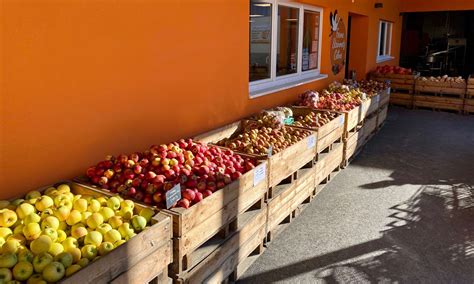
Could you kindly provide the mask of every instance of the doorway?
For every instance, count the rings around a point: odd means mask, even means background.
[[[365,79],[365,75],[367,72],[367,55],[368,35],[368,31],[369,23],[368,16],[360,15],[362,14],[349,13],[348,22],[347,50],[346,54],[346,58],[345,77],[350,79],[352,71],[354,71],[357,80]]]

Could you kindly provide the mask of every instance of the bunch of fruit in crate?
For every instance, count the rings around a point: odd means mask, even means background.
[[[382,82],[371,80],[365,80],[357,81],[348,79],[344,79],[344,84],[351,86],[353,88],[357,88],[368,95],[368,96],[372,96],[376,95],[381,92],[385,91],[386,89],[390,87],[390,83],[388,82]]]
[[[152,145],[149,150],[142,153],[136,153],[129,155],[122,154],[116,157],[110,156],[86,170],[86,174],[92,184],[97,185],[109,190],[145,203],[155,205],[162,208],[166,206],[166,193],[176,185],[180,183],[182,199],[178,201],[177,206],[187,208],[237,179],[243,174],[255,167],[256,162],[248,158],[243,158],[229,150],[222,150],[221,148],[196,142],[191,139],[181,140],[165,145]]]
[[[285,107],[277,107],[269,110],[265,110],[258,114],[253,116],[251,119],[254,120],[261,120],[264,125],[270,127],[274,127],[279,128],[285,125],[288,119],[291,119],[293,116],[293,112],[291,108]]]
[[[233,150],[249,154],[263,155],[267,155],[271,146],[272,153],[277,153],[294,144],[312,134],[310,131],[289,127],[279,125],[281,124],[269,126],[265,117],[263,117],[256,121],[250,120],[246,122],[242,131],[238,134],[229,138],[225,138],[217,142],[217,145],[226,147]]]
[[[392,66],[386,65],[384,66],[377,66],[375,70],[376,73],[385,74],[393,74],[408,75],[412,75],[413,73],[412,69],[409,69],[397,66]]]
[[[423,81],[441,83],[445,82],[462,83],[460,84],[465,83],[465,81],[461,76],[457,77],[450,77],[447,75],[443,75],[445,76],[441,76],[433,77],[434,76],[428,77],[419,77],[418,80]]]
[[[293,126],[296,126],[308,128],[315,128],[320,127],[328,123],[332,120],[336,118],[338,114],[333,112],[325,111],[320,111],[316,112],[312,111],[305,115],[297,116],[295,118]]]
[[[367,95],[358,88],[351,88],[347,85],[343,85],[339,83],[331,83],[328,89],[323,90],[319,93],[311,91],[300,95],[300,99],[297,104],[300,106],[306,106],[311,108],[320,109],[324,109],[336,111],[348,111],[360,105],[362,101],[366,99]]]
[[[24,198],[11,201],[0,201],[0,283],[5,283],[13,279],[19,282],[36,283],[56,282],[80,270],[91,262],[115,249],[151,224],[154,211],[148,208],[138,209],[132,201],[123,199],[119,197],[95,197],[87,195],[76,195],[71,192],[68,184],[62,184],[57,187],[51,187],[45,190],[43,194],[38,191],[30,191]]]

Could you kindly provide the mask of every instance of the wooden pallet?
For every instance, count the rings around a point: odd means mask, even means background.
[[[173,258],[172,243],[172,221],[171,216],[165,213],[154,210],[158,213],[152,218],[152,226],[138,234],[106,255],[101,257],[72,275],[59,282],[60,283],[124,283],[122,279],[137,279],[137,281],[143,283],[151,281],[156,278],[163,279],[167,278],[167,267],[171,263]],[[69,185],[73,194],[90,195],[95,197],[106,196],[110,197],[116,195],[109,192],[103,191],[87,185],[75,182],[67,181],[53,185],[65,184]],[[135,203],[135,213],[138,214],[141,209],[150,207]],[[41,193],[50,186],[39,189]],[[150,265],[150,259],[154,259],[153,265]],[[137,275],[140,271],[140,277],[132,278]]]
[[[313,131],[317,133],[316,149],[316,153],[320,153],[327,149],[332,143],[337,142],[341,142],[342,137],[344,133],[344,120],[345,114],[339,113],[337,117],[324,125],[320,127],[311,128],[301,127],[301,128]],[[310,112],[322,112],[324,111],[301,107],[292,107],[293,116],[302,116],[306,115]]]
[[[410,108],[414,107],[413,106],[414,97],[413,94],[393,93],[391,93],[390,98],[390,104],[395,105],[404,106]]]
[[[464,100],[459,98],[454,98],[446,97],[436,96],[414,95],[414,108],[428,108],[434,110],[449,110],[453,111],[462,112],[463,108]]]
[[[464,105],[463,108],[464,113],[467,114],[474,113],[474,98],[470,99],[465,99]]]
[[[389,102],[391,97],[391,88],[389,87],[384,91],[379,94],[380,96],[379,100],[379,104],[378,109],[380,109],[381,108],[390,103]]]
[[[386,106],[380,110],[377,115],[377,120],[376,125],[377,129],[380,129],[384,123],[386,119],[388,111],[388,106]]]
[[[335,143],[332,148],[328,153],[321,154],[315,166],[315,170],[316,174],[315,179],[315,185],[319,184],[328,176],[339,166],[340,166],[343,161],[344,149],[344,143]]]
[[[177,283],[220,283],[228,280],[235,281],[263,251],[263,246],[266,233],[267,219],[267,209],[266,205],[259,209],[252,210],[245,212],[239,220],[236,231],[223,241],[215,240],[210,240],[202,250],[208,250],[207,257],[190,270],[179,275],[176,275],[172,282]]]

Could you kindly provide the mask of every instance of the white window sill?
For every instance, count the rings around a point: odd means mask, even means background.
[[[249,89],[249,96],[251,99],[263,96],[274,93],[280,91],[295,87],[312,82],[328,78],[328,74],[320,74],[309,77],[302,78],[300,77],[295,77],[295,80],[290,81],[292,82],[282,81],[280,82],[276,81],[269,83],[264,84],[269,86],[265,88],[261,88],[255,89],[255,85],[251,85]]]
[[[389,61],[394,59],[396,58],[392,56],[388,56],[387,55],[383,56],[378,56],[376,60],[376,63],[379,63]]]

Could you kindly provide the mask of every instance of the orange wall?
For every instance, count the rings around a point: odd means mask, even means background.
[[[384,0],[384,9],[374,9],[374,0],[308,0],[303,2],[324,7],[322,55],[322,73],[329,74],[329,78],[252,100],[248,98],[248,0],[221,0],[89,1],[5,0],[1,7],[1,36],[0,121],[0,198],[12,197],[32,189],[81,174],[86,168],[106,155],[145,149],[151,144],[170,141],[212,129],[266,108],[295,101],[297,95],[310,88],[321,89],[334,80],[341,80],[345,74],[330,75],[329,48],[329,12],[337,9],[347,25],[348,12],[369,15],[368,49],[359,51],[367,54],[366,70],[374,69],[378,31],[378,20],[382,18],[395,21],[394,32],[400,28],[398,0]],[[392,51],[396,58],[383,64],[397,64],[400,35],[398,31],[394,36]]]
[[[447,0],[443,1],[439,0],[432,1],[426,0],[400,0],[400,12],[417,12],[440,11],[445,11],[468,10],[474,10],[474,0]]]

